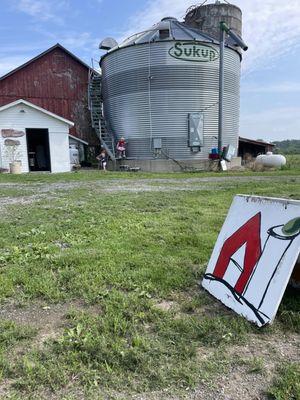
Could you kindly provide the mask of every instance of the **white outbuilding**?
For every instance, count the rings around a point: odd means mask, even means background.
[[[66,172],[71,171],[69,149],[69,129],[74,126],[74,123],[25,100],[21,99],[0,107],[0,168],[5,169],[9,169],[9,163],[16,161],[21,161],[21,172],[39,171],[60,172]]]

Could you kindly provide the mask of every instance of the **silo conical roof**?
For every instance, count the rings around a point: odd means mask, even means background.
[[[118,48],[122,48],[134,45],[142,44],[152,42],[157,42],[170,40],[181,41],[198,41],[210,43],[218,43],[215,39],[197,29],[189,27],[183,23],[179,22],[176,18],[172,17],[164,17],[161,21],[157,23],[147,30],[133,35],[126,39],[121,43],[117,46],[111,49],[110,51],[114,51]],[[165,31],[165,35],[160,34],[163,31]],[[168,30],[169,34],[166,34]]]
[[[220,43],[214,38],[196,28],[191,27],[173,17],[166,17],[147,30],[140,32],[129,37],[119,44],[108,51],[109,53],[121,48],[148,43],[168,41],[195,41],[218,44]],[[229,37],[226,41],[227,46],[235,48]]]

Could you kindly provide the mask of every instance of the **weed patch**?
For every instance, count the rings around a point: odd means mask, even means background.
[[[268,393],[273,399],[278,400],[300,400],[300,363],[287,363],[280,367],[277,372],[278,374],[275,379],[273,384],[269,390]]]

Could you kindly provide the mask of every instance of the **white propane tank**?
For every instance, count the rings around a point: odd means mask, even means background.
[[[78,165],[79,163],[79,152],[75,145],[70,145],[69,147],[70,163],[72,165]]]
[[[267,167],[280,167],[286,165],[286,158],[282,155],[278,154],[274,154],[271,152],[267,152],[266,154],[262,155],[258,155],[255,162],[256,164],[260,164]]]

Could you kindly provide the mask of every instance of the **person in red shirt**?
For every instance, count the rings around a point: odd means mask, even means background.
[[[118,153],[118,158],[126,158],[126,142],[124,137],[121,137],[119,141],[117,142],[117,146],[116,146]]]

